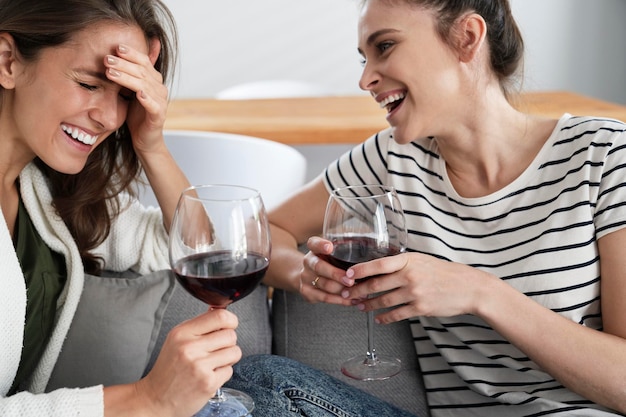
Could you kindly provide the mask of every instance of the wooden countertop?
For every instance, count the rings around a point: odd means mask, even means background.
[[[373,99],[367,95],[359,96],[335,96],[329,97],[240,100],[194,99],[182,99],[174,100],[170,103],[165,129],[220,131],[260,137],[292,145],[313,144],[336,144],[359,143],[378,131],[388,127],[385,117],[385,110],[379,108]],[[517,101],[517,107],[526,112],[557,118],[564,113],[610,117],[626,121],[626,106],[615,104],[569,92],[556,91],[554,92],[531,92],[522,94]]]

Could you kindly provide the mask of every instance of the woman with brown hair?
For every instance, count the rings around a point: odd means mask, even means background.
[[[150,374],[136,382],[117,386],[63,389],[43,394],[80,299],[85,271],[94,274],[105,268],[117,271],[131,269],[141,274],[169,267],[167,256],[167,232],[180,192],[189,185],[164,144],[163,131],[169,92],[163,81],[171,78],[176,46],[175,24],[167,8],[158,0],[1,0],[0,5],[0,265],[0,353],[0,416],[114,416],[118,415],[187,416],[197,412],[232,374],[232,366],[242,355],[235,343],[236,316],[224,310],[210,311],[179,326],[171,332]],[[155,192],[161,210],[144,208],[133,197],[133,184],[142,169]]]

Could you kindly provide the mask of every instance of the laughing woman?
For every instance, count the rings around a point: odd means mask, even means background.
[[[351,305],[365,311],[390,309],[376,316],[379,323],[410,320],[432,416],[606,416],[626,412],[626,188],[626,125],[618,120],[565,114],[557,120],[521,113],[511,103],[512,87],[522,59],[523,43],[507,0],[364,0],[359,22],[358,39],[365,66],[359,85],[387,110],[389,129],[379,132],[329,166],[325,173],[270,214],[273,225],[273,257],[266,279],[268,284],[300,292],[307,301]],[[353,266],[344,272],[323,260],[333,249],[331,243],[318,237],[322,229],[326,201],[333,188],[362,184],[387,184],[399,193],[409,232],[409,252]],[[296,248],[308,240],[309,253],[303,256]],[[355,285],[356,279],[376,277]]]
[[[180,191],[190,185],[166,149],[162,135],[169,93],[163,81],[171,75],[176,40],[171,16],[160,0],[0,0],[0,294],[0,416],[189,416],[200,409],[232,373],[232,366],[242,355],[235,343],[236,316],[224,310],[207,312],[177,327],[170,334],[152,371],[144,379],[124,385],[44,392],[77,307],[85,271],[96,275],[103,267],[121,271],[129,269],[142,273],[167,267],[167,227],[170,223]],[[132,199],[132,184],[142,166],[162,209],[146,209]]]

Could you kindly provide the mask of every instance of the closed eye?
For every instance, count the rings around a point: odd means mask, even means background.
[[[83,88],[84,88],[89,91],[94,91],[99,87],[95,86],[85,83],[81,82],[77,83]]]

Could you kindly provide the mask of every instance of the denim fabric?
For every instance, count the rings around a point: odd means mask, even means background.
[[[255,404],[254,417],[292,417],[296,416],[323,417],[415,417],[413,414],[406,412],[324,373],[287,358],[273,355],[254,355],[243,358],[235,367],[235,374],[225,386],[241,390],[253,397]]]

